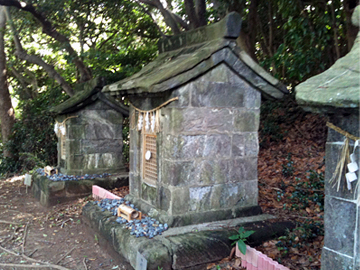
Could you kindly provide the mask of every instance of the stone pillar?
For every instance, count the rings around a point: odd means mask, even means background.
[[[341,186],[339,191],[329,182],[334,172],[338,162],[345,137],[329,127],[326,149],[325,197],[325,241],[322,253],[322,269],[325,270],[345,269],[352,270],[360,269],[360,207],[357,198],[359,193],[355,192],[356,185],[360,180],[352,182],[352,189],[350,192],[346,187],[345,173],[343,173],[341,181]],[[330,122],[353,135],[360,138],[359,125],[359,113],[345,115],[337,114],[330,116]],[[360,151],[358,147],[355,152],[356,153],[358,166],[360,167]],[[350,150],[353,151],[354,141],[350,140]],[[359,170],[357,175],[359,179]]]

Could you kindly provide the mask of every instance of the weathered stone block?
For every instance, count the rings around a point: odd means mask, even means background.
[[[123,123],[123,118],[124,118],[122,114],[116,111],[112,110],[106,110],[105,112],[106,116],[105,116],[107,121],[108,121],[112,124],[122,127]]]
[[[140,151],[137,151],[135,152],[131,150],[129,151],[130,167],[130,171],[134,172],[135,173],[139,173],[141,171],[140,168],[140,164],[141,164],[139,159],[140,157]]]
[[[79,169],[83,169],[84,165],[84,155],[68,155],[66,156],[67,170]]]
[[[223,183],[227,182],[231,180],[230,168],[231,168],[232,161],[230,160],[212,159],[214,160],[205,160],[200,163],[201,164],[199,167],[195,168],[200,171],[198,177],[194,178],[195,179],[197,184],[202,186]]]
[[[140,175],[131,171],[130,170],[129,177],[129,190],[131,194],[137,197],[140,197],[141,184]]]
[[[185,213],[189,211],[189,204],[190,198],[189,189],[187,188],[172,188],[174,189],[170,189],[171,193],[171,198],[172,198],[170,206],[171,206],[171,213],[172,215],[181,214]]]
[[[231,151],[231,139],[229,135],[222,134],[218,135],[219,134],[214,134],[212,135],[208,135],[205,140],[203,156],[206,157],[219,158],[230,157]]]
[[[77,155],[81,155],[82,153],[81,148],[82,150],[81,141],[77,140],[67,140],[66,147],[66,153],[77,154]]]
[[[139,245],[138,251],[146,258],[147,262],[147,269],[150,270],[158,270],[161,265],[162,270],[163,269],[171,269],[171,266],[172,262],[170,254],[168,248],[159,241],[155,241],[149,242],[150,241],[145,241]]]
[[[333,251],[326,248],[323,248],[322,252],[321,263],[321,269],[324,270],[333,270],[337,269],[350,270],[357,270],[360,268],[354,268],[354,261],[353,259]]]
[[[257,205],[257,200],[258,196],[257,189],[257,180],[237,183],[232,183],[216,185],[212,186],[211,199],[211,209],[226,209],[236,207],[241,207]]]
[[[73,139],[85,139],[85,125],[69,125],[67,131],[68,137],[70,140]]]
[[[210,108],[215,107],[217,108],[222,107],[232,108],[233,107],[244,107],[244,93],[243,89],[233,85],[229,83],[203,83],[201,84],[196,84],[192,92],[191,101],[192,106],[197,107],[206,107]]]
[[[98,140],[111,139],[115,139],[116,135],[119,133],[115,125],[109,123],[103,124],[105,123],[97,123],[99,122],[92,123],[90,122],[87,126],[86,124],[85,132],[87,141],[88,140]],[[103,120],[102,122],[107,122]]]
[[[231,110],[227,109],[221,109],[199,108],[193,108],[189,109],[173,109],[170,111],[171,115],[171,121],[167,120],[169,127],[168,129],[165,125],[165,132],[177,134],[186,132],[187,134],[192,133],[196,134],[199,133],[204,133],[210,131],[219,131],[224,132],[233,130],[233,114]]]
[[[185,107],[189,106],[190,100],[190,94],[192,90],[193,86],[193,83],[191,82],[171,92],[171,95],[166,99],[168,100],[172,98],[176,97],[180,98],[176,101],[172,102],[168,105],[165,107],[170,108],[174,108],[174,107],[178,108]]]
[[[158,189],[154,187],[148,185],[144,183],[142,183],[141,186],[141,198],[149,203],[154,206],[156,207],[160,206],[158,204]]]
[[[245,156],[258,156],[259,148],[259,143],[257,131],[252,133],[246,133],[245,138]]]
[[[234,131],[243,132],[257,132],[259,127],[259,110],[235,110],[234,113]]]
[[[235,159],[233,160],[233,164],[231,170],[231,177],[230,181],[233,182],[239,182],[249,180],[253,180],[257,179],[257,157],[251,157],[247,158],[241,158]]]
[[[206,135],[188,136],[177,136],[167,135],[164,142],[163,149],[163,157],[176,159],[181,159],[201,157],[203,156],[203,152],[205,139]]]
[[[245,84],[245,81],[244,84],[241,84],[241,88],[242,87],[245,89],[244,104],[245,107],[251,109],[260,109],[261,101],[261,92],[253,88],[249,85]]]
[[[122,150],[122,140],[83,140],[82,143],[82,149],[84,154],[109,153],[114,152],[121,152]]]
[[[167,185],[176,186],[186,186],[190,184],[195,182],[198,177],[198,170],[195,165],[194,161],[175,162],[167,160],[163,160],[162,163],[163,172],[162,173],[162,183]]]
[[[326,232],[324,242],[325,247],[349,256],[354,256],[354,234],[356,226],[356,214],[357,208],[355,202],[344,201],[330,196],[325,196],[325,217],[324,215],[325,230]]]
[[[234,134],[232,138],[232,156],[235,157],[243,157],[245,154],[245,146],[246,148],[245,141],[245,134]]]
[[[159,196],[159,200],[158,198],[160,209],[164,211],[168,211],[170,206],[171,200],[171,194],[170,190],[162,186],[160,188]]]
[[[336,113],[330,116],[330,122],[353,135],[357,137],[360,137],[360,127],[359,129],[360,123],[359,114],[346,114]],[[334,130],[330,128],[329,127],[328,132],[327,142],[337,142],[335,141],[343,142],[345,138],[344,136]]]
[[[231,247],[230,240],[224,242],[224,239],[228,239],[228,235],[224,236],[224,232],[214,231],[209,231],[207,232],[203,232],[200,234],[187,234],[172,236],[168,238],[171,243],[173,258],[174,258],[171,270],[172,269],[192,269],[194,265],[203,264],[210,258],[215,261],[221,259],[220,254],[224,253],[229,254]]]
[[[49,183],[49,192],[57,192],[63,190],[65,187],[65,181],[61,181],[53,182],[53,181]]]
[[[199,212],[209,210],[211,210],[211,202],[210,204],[212,190],[213,186],[205,186],[203,187],[193,187],[189,188],[190,202],[190,211],[194,211]]]

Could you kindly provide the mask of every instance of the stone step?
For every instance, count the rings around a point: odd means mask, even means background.
[[[137,238],[129,234],[131,232],[115,221],[116,218],[109,211],[101,211],[100,207],[92,203],[88,203],[83,209],[82,216],[84,223],[96,231],[104,238],[105,238],[115,251],[136,269],[137,255],[139,252],[147,261],[147,269],[151,270],[160,268],[165,269],[206,269],[206,264],[220,260],[229,255],[232,248],[229,236],[236,234],[236,227],[251,225],[252,229],[257,223],[259,228],[267,221],[275,217],[267,214],[201,224],[170,228],[162,234],[150,239],[143,237]],[[268,238],[277,236],[271,227],[272,232],[267,235]],[[264,234],[260,234],[261,240],[265,242]],[[284,232],[287,226],[280,229]]]

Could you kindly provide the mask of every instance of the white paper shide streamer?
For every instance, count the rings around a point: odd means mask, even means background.
[[[138,120],[138,130],[141,131],[142,130],[143,122],[143,116],[140,112]]]
[[[359,169],[357,163],[355,152],[356,149],[359,145],[360,141],[358,140],[357,140],[354,145],[353,153],[350,156],[350,161],[351,161],[347,166],[349,172],[344,176],[346,176],[347,186],[348,190],[351,190],[351,182],[356,181],[357,179],[357,175],[356,173]]]
[[[155,132],[155,125],[156,121],[155,117],[155,113],[152,113],[151,120],[151,131],[154,132]]]
[[[54,126],[54,132],[55,132],[57,136],[63,135],[64,137],[66,134],[66,130],[65,123],[60,123],[56,122]]]
[[[150,125],[149,112],[146,112],[145,119],[145,130],[148,131],[149,131],[150,127]]]

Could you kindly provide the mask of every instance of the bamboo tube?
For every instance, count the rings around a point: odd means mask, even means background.
[[[124,218],[129,221],[134,219],[138,219],[141,220],[141,212],[134,209],[124,204],[123,204],[119,206],[118,209],[117,215],[120,217]]]

